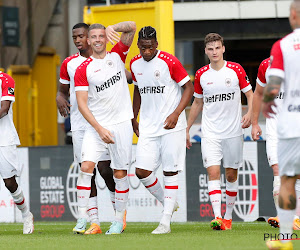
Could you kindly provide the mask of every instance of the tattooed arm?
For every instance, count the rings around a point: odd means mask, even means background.
[[[272,108],[273,106],[276,107],[274,100],[279,93],[281,84],[283,79],[279,77],[275,76],[270,76],[269,81],[264,91],[264,93],[263,106],[262,111],[266,118],[271,118],[270,114],[275,114],[274,110]]]
[[[124,45],[131,46],[136,30],[136,26],[135,22],[131,21],[126,21],[124,22],[120,22],[120,23],[109,26],[106,29],[106,33],[109,40],[112,44],[121,40]],[[116,32],[122,32],[121,38],[119,38],[119,34]]]

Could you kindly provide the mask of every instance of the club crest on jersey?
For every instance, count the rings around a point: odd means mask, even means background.
[[[14,88],[9,87],[8,90],[8,94],[13,95],[14,95]]]
[[[109,60],[106,62],[108,66],[112,68],[114,65],[112,61],[110,60]]]
[[[225,81],[225,85],[228,87],[232,86],[231,85],[231,79],[230,78],[226,78]]]
[[[157,81],[160,77],[160,71],[158,70],[157,69],[154,73],[155,78]]]

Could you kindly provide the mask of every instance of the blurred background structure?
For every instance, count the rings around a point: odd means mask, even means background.
[[[90,23],[94,21],[101,22],[106,25],[125,20],[133,20],[137,22],[138,29],[147,24],[155,26],[159,34],[159,48],[175,54],[180,60],[192,78],[197,70],[208,62],[204,52],[203,39],[208,32],[218,32],[224,37],[226,46],[225,59],[238,62],[244,67],[254,88],[258,66],[261,61],[269,56],[271,46],[275,41],[291,31],[288,22],[290,0],[267,0],[263,1],[251,0],[214,1],[210,0],[152,0],[147,1],[139,0],[0,0],[0,38],[1,42],[0,53],[0,66],[15,78],[17,85],[16,89],[15,122],[23,146],[54,145],[63,144],[63,132],[58,128],[55,98],[57,90],[59,73],[59,67],[63,59],[72,54],[77,53],[71,38],[71,30],[74,24],[85,21]],[[151,16],[137,13],[146,13],[150,6],[163,6],[170,7],[161,8]],[[136,55],[137,49],[134,42],[130,56]],[[121,16],[116,15],[116,11],[123,10]]]

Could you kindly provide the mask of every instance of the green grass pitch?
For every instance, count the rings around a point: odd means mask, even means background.
[[[223,231],[214,231],[209,228],[209,223],[199,222],[177,223],[172,223],[171,227],[172,233],[165,235],[151,235],[151,231],[155,229],[158,223],[128,223],[125,232],[120,235],[104,235],[110,224],[102,222],[101,227],[104,233],[100,235],[74,235],[71,229],[75,226],[75,222],[63,222],[59,223],[51,222],[35,222],[35,232],[31,235],[22,235],[22,224],[14,224],[0,223],[0,249],[103,249],[140,249],[144,250],[149,249],[203,249],[222,250],[226,249],[231,250],[253,250],[266,249],[264,238],[264,233],[274,234],[279,233],[278,229],[271,228],[266,222],[256,222],[252,223],[240,222],[233,222],[233,230]],[[294,249],[300,249],[300,240],[293,240]],[[299,232],[300,239],[300,231],[294,231],[295,233]]]

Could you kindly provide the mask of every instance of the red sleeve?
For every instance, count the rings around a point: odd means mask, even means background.
[[[130,69],[132,77],[132,80],[135,82],[137,82],[136,78],[132,69],[132,64],[135,58],[132,58],[130,62]]]
[[[87,67],[92,60],[93,59],[89,58],[81,64],[77,69],[75,73],[74,79],[75,85],[75,90],[87,90],[80,87],[88,87],[89,85],[87,78]]]
[[[15,82],[12,77],[5,73],[1,73],[0,75],[0,79],[2,82],[1,86],[2,90],[2,92],[1,101],[6,100],[10,100],[14,101],[15,97],[14,92],[15,86]]]
[[[199,95],[203,95],[203,90],[200,83],[200,78],[202,74],[201,73],[200,69],[196,72],[195,76],[194,85],[194,92]]]
[[[284,71],[284,65],[283,56],[280,44],[281,39],[273,45],[271,52],[270,67],[272,69],[278,69]]]
[[[60,78],[63,80],[70,81],[70,79],[67,69],[67,63],[70,61],[66,59],[65,59],[62,64],[60,70]]]
[[[239,85],[241,90],[246,90],[246,92],[251,89],[250,81],[245,71],[241,65],[237,63],[232,62],[228,62],[226,66],[234,70],[237,76],[239,81]]]
[[[190,80],[187,72],[183,66],[182,65],[180,61],[174,56],[172,56],[172,61],[170,62],[171,66],[171,78],[181,86],[183,85]]]
[[[258,71],[257,78],[261,83],[266,84],[266,80],[265,76],[267,69],[269,65],[269,58],[264,60],[263,60],[260,65]]]
[[[111,52],[114,52],[118,54],[123,62],[124,64],[126,59],[126,58],[129,51],[130,46],[125,45],[120,41],[112,48]]]
[[[182,86],[187,82],[190,80],[189,76],[187,72],[184,68],[179,60],[174,56],[166,52],[161,51],[158,57],[160,59],[161,59],[167,63],[170,73],[172,79],[181,86]]]

